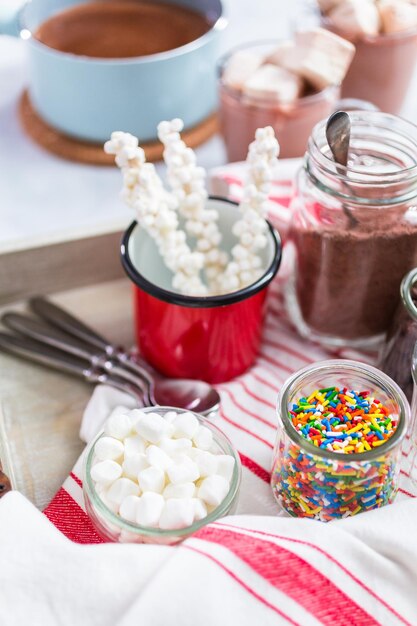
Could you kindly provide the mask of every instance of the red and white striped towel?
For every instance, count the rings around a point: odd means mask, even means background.
[[[83,506],[81,459],[42,516],[23,497],[13,493],[0,500],[0,552],[7,566],[0,569],[0,624],[54,624],[182,626],[208,626],[268,624],[327,625],[332,626],[417,625],[417,535],[415,531],[417,516],[417,498],[406,468],[408,459],[405,452],[399,494],[394,505],[330,524],[280,517],[268,483],[276,427],[275,406],[278,390],[289,374],[309,363],[335,356],[374,362],[376,354],[346,350],[330,352],[299,338],[284,314],[280,275],[272,286],[264,339],[258,361],[250,371],[229,383],[218,386],[223,402],[217,424],[238,448],[244,469],[238,514],[208,526],[176,548],[144,545],[75,545],[102,543],[90,523]],[[115,405],[129,405],[130,398],[103,386],[96,389],[84,416],[81,436],[89,441]],[[286,178],[274,185],[274,209],[270,214],[280,228],[288,221],[289,184]],[[215,187],[234,185],[233,195],[239,194],[240,177],[233,168],[217,174]]]

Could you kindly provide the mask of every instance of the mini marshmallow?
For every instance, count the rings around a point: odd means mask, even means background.
[[[140,525],[146,527],[154,527],[158,526],[162,512],[164,508],[165,501],[161,494],[150,492],[145,492],[139,499],[136,510],[136,522]]]
[[[125,449],[124,450],[125,458],[141,453],[145,453],[146,447],[146,443],[144,439],[139,435],[133,435],[135,436],[130,436],[124,439],[124,445]]]
[[[103,490],[99,495],[100,498],[107,508],[111,510],[113,513],[117,514],[119,510],[119,505],[115,503],[108,499],[107,492],[107,490]]]
[[[338,32],[345,34],[352,39],[359,39],[365,36],[375,36],[380,32],[381,26],[381,18],[375,3],[368,0],[345,0],[332,10],[328,15],[331,26],[335,28]]]
[[[104,431],[108,436],[113,437],[117,439],[122,440],[127,437],[130,433],[132,429],[132,420],[128,415],[124,414],[117,414],[111,416],[106,422],[104,427]]]
[[[217,468],[218,464],[217,455],[214,455],[209,452],[205,450],[201,450],[197,449],[194,456],[194,460],[197,465],[201,477],[206,477],[217,473]]]
[[[192,447],[192,441],[186,438],[172,439],[168,438],[164,438],[159,442],[159,447],[163,450],[169,455],[173,455],[189,451]]]
[[[237,89],[241,89],[250,76],[260,67],[263,61],[263,57],[248,51],[242,51],[237,52],[231,56],[226,65],[222,78],[225,85]]]
[[[133,495],[138,496],[140,493],[140,489],[137,483],[134,482],[128,478],[122,477],[113,482],[109,488],[107,492],[107,498],[112,502],[120,506],[121,502],[128,496]]]
[[[295,102],[300,96],[304,87],[303,80],[297,75],[281,67],[270,64],[265,64],[258,69],[245,83],[242,90],[243,94],[251,98],[255,98],[271,100],[282,102],[287,104]]]
[[[194,496],[196,488],[194,482],[186,482],[188,483],[169,484],[166,486],[162,494],[165,499],[176,498],[191,498]]]
[[[185,438],[192,439],[199,427],[199,423],[197,419],[191,412],[179,413],[173,423],[174,429],[173,437],[176,439],[181,438]]]
[[[104,436],[99,439],[95,445],[94,451],[97,458],[102,461],[107,460],[113,460],[117,459],[122,455],[124,451],[124,447],[123,443],[119,440],[112,437]]]
[[[197,498],[193,498],[192,501],[193,501],[194,509],[194,521],[197,521],[202,519],[206,517],[208,513],[207,509],[204,503],[201,499]]]
[[[223,476],[217,475],[212,475],[203,480],[197,494],[206,504],[216,507],[222,502],[229,491],[229,483]]]
[[[109,484],[113,482],[119,478],[122,473],[122,469],[121,465],[113,460],[104,460],[94,465],[91,470],[91,475],[92,479],[96,482]]]
[[[150,466],[157,467],[164,471],[173,463],[173,459],[163,450],[159,447],[155,445],[149,445],[146,451],[146,457],[148,462]]]
[[[197,464],[193,460],[188,457],[184,455],[179,462],[174,463],[167,469],[167,473],[170,481],[174,484],[182,483],[187,482],[193,482],[199,478],[200,476],[199,470]]]
[[[232,456],[223,454],[221,455],[217,455],[217,474],[221,476],[230,482],[232,478],[235,464],[235,460]]]
[[[337,85],[341,83],[353,58],[355,51],[355,46],[350,42],[327,30],[320,28],[296,33],[296,53],[287,56],[285,64],[287,70],[292,71],[305,79],[315,88],[321,90],[330,85]]]
[[[386,34],[395,33],[405,31],[416,27],[417,23],[417,6],[408,3],[408,2],[401,0],[382,0],[378,5],[380,15],[382,24],[382,31]]]
[[[134,424],[134,428],[139,435],[150,442],[155,444],[165,437],[169,437],[172,431],[172,425],[162,417],[156,413],[142,413]]]
[[[195,507],[192,498],[183,498],[181,499],[167,499],[163,508],[159,522],[159,527],[162,529],[178,529],[190,526],[194,522]]]
[[[196,432],[193,437],[193,441],[196,447],[202,450],[208,450],[211,448],[213,441],[213,436],[212,431],[208,428],[204,426],[199,426]]]
[[[137,480],[138,474],[143,470],[150,466],[149,465],[146,455],[142,453],[139,453],[125,458],[122,465],[123,475],[132,480]]]
[[[149,467],[139,472],[138,477],[138,482],[140,487],[143,492],[151,491],[152,492],[161,493],[165,485],[165,475],[164,471],[159,468],[155,467]]]
[[[122,518],[132,523],[136,523],[137,519],[137,513],[138,503],[140,502],[140,498],[136,495],[128,495],[121,503],[119,509],[119,513]]]

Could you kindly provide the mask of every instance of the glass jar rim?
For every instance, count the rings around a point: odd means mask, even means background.
[[[224,515],[233,502],[239,491],[241,479],[242,468],[239,454],[227,436],[206,418],[192,411],[166,406],[154,406],[139,409],[145,412],[161,412],[174,411],[180,413],[192,413],[198,420],[200,424],[205,426],[211,430],[216,442],[221,448],[223,453],[233,456],[235,463],[228,493],[220,505],[203,518],[184,528],[178,529],[163,529],[141,526],[125,520],[111,511],[104,503],[95,489],[91,474],[92,462],[96,443],[105,434],[102,429],[89,445],[86,453],[83,471],[83,486],[89,499],[105,518],[122,530],[149,537],[180,537],[187,536],[196,532],[201,528],[213,522]]]
[[[372,366],[352,360],[335,359],[333,360],[326,360],[309,365],[293,374],[285,383],[278,396],[277,409],[278,415],[281,415],[281,421],[286,432],[291,439],[295,443],[305,452],[317,456],[340,462],[352,461],[356,462],[365,461],[371,461],[377,459],[400,443],[405,436],[409,422],[410,410],[406,397],[398,385],[389,377],[381,371]],[[366,452],[349,454],[322,449],[315,446],[299,434],[288,418],[289,395],[294,384],[307,379],[310,375],[325,372],[340,372],[344,370],[368,376],[378,387],[386,387],[394,398],[399,407],[399,417],[397,427],[393,435],[383,445]]]
[[[362,110],[348,112],[351,122],[351,139],[366,139],[370,142],[381,147],[381,152],[387,151],[387,146],[393,147],[402,154],[404,158],[410,159],[412,164],[386,172],[377,171],[365,171],[350,164],[346,166],[336,164],[330,152],[326,137],[326,128],[327,120],[323,120],[314,127],[309,139],[304,165],[306,172],[316,185],[325,192],[343,199],[367,205],[391,205],[406,201],[417,196],[417,125],[403,118],[378,111]],[[367,189],[381,189],[384,193],[382,198],[367,197]],[[403,195],[399,198],[394,191],[393,197],[386,195],[386,190],[399,188]],[[347,192],[354,187],[363,189],[366,193],[353,196]],[[329,185],[331,181],[336,181],[341,185],[343,192]],[[384,135],[384,132],[393,135],[389,142]],[[395,145],[392,138],[398,138]]]

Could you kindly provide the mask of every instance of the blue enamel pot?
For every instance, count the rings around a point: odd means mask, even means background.
[[[37,41],[32,35],[41,23],[59,11],[90,0],[31,0],[15,13],[5,10],[11,5],[6,2],[0,9],[0,33],[15,35],[27,40],[30,69],[29,93],[32,104],[40,116],[51,125],[69,136],[93,142],[104,142],[114,130],[123,130],[139,137],[141,142],[156,138],[156,126],[162,119],[183,118],[186,128],[193,127],[216,110],[216,83],[215,66],[218,55],[219,38],[227,23],[220,0],[163,0],[174,4],[194,9],[203,14],[212,26],[202,37],[173,50],[147,56],[124,59],[103,59],[81,56],[55,50]]]

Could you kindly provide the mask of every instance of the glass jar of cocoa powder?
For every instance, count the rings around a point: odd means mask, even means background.
[[[325,135],[326,120],[319,123],[312,132],[302,168],[298,175],[295,195],[292,204],[292,220],[287,256],[291,249],[295,257],[294,273],[287,286],[286,301],[291,318],[302,335],[329,345],[367,346],[381,341],[389,326],[400,298],[400,286],[403,276],[417,264],[417,127],[403,119],[375,111],[354,111],[349,113],[352,126],[348,167],[335,165]]]

